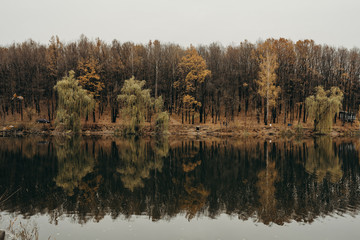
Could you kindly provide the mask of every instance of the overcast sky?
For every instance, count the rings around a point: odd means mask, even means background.
[[[225,45],[236,44],[246,39],[251,42],[255,42],[260,39],[285,37],[295,41],[308,38],[312,39],[321,44],[325,43],[336,47],[343,46],[349,48],[360,47],[360,0],[215,0],[92,0],[1,0],[0,15],[0,45],[5,46],[14,42],[21,42],[29,38],[42,43],[47,43],[52,35],[57,35],[65,42],[78,40],[81,33],[93,40],[97,37],[108,42],[117,39],[121,42],[130,41],[137,43],[146,43],[150,40],[158,39],[162,42],[171,42],[180,44],[184,46],[219,42]]]

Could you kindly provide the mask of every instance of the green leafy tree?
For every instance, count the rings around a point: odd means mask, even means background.
[[[169,120],[169,114],[166,112],[161,112],[157,114],[155,125],[155,132],[158,134],[166,134],[168,132]]]
[[[129,120],[126,129],[126,134],[138,134],[142,128],[145,121],[145,117],[148,111],[152,104],[152,99],[150,95],[150,89],[142,89],[146,83],[145,79],[144,81],[136,80],[133,76],[131,79],[125,81],[124,85],[121,90],[121,94],[117,96],[120,102],[122,107],[122,114]]]
[[[343,94],[341,90],[337,87],[333,87],[329,90],[325,91],[321,85],[316,88],[316,96],[311,96],[307,98],[305,103],[307,108],[308,113],[310,118],[314,119],[314,131],[321,133],[326,133],[331,131],[333,122],[334,115],[339,112],[339,111],[342,106]]]
[[[85,90],[79,85],[78,80],[75,79],[75,75],[74,71],[70,71],[68,76],[66,76],[60,81],[58,81],[54,88],[58,93],[58,108],[55,123],[59,129],[64,128],[62,129],[70,130],[76,133],[80,132],[81,128],[81,123],[80,118],[86,114],[90,111],[94,109],[95,102],[92,96]]]
[[[164,107],[164,103],[162,98],[161,96],[157,98],[156,98],[154,102],[155,112],[156,112],[155,129],[156,134],[165,134],[168,132],[169,120],[169,114],[165,111],[163,111]]]
[[[123,88],[121,90],[121,94],[117,97],[122,106],[122,112],[125,117],[129,120],[127,125],[125,129],[125,135],[130,134],[137,134],[141,133],[145,120],[146,115],[150,118],[150,116],[155,113],[156,115],[156,122],[155,129],[157,134],[166,133],[168,128],[168,122],[169,118],[168,113],[162,111],[164,107],[164,103],[161,96],[155,99],[150,96],[150,89],[142,89],[146,83],[145,79],[144,81],[136,80],[133,76],[131,79],[125,81]]]

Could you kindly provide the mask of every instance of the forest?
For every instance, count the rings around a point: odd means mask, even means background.
[[[9,115],[17,113],[23,118],[36,114],[45,116],[50,120],[54,120],[57,107],[57,96],[54,86],[72,70],[83,87],[93,94],[96,105],[96,113],[98,117],[104,114],[111,114],[111,122],[115,122],[120,116],[118,96],[125,81],[133,77],[146,81],[145,87],[150,90],[151,96],[156,98],[161,96],[164,102],[164,106],[170,115],[177,114],[183,123],[217,123],[223,120],[231,121],[238,116],[251,116],[259,122],[261,117],[269,116],[269,121],[283,123],[291,122],[296,120],[305,122],[308,115],[305,105],[306,98],[314,94],[316,86],[322,86],[326,91],[335,86],[343,92],[342,111],[357,112],[360,101],[359,89],[360,85],[360,50],[356,48],[350,49],[317,44],[312,40],[301,40],[294,42],[288,39],[269,39],[252,43],[245,40],[241,43],[224,46],[218,43],[186,47],[173,43],[163,43],[157,40],[142,44],[127,42],[122,43],[117,40],[108,43],[99,39],[91,40],[83,35],[77,41],[63,42],[56,36],[52,37],[47,45],[30,40],[0,47],[0,118],[4,119]],[[272,93],[273,99],[265,98],[261,91],[261,72],[265,63],[264,59],[268,59],[274,79]]]

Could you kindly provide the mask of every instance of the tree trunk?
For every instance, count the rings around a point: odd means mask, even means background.
[[[214,123],[214,108],[212,103],[211,111],[212,123]]]
[[[268,107],[264,108],[264,124],[267,125],[267,117],[268,111],[267,113],[267,108]]]
[[[286,101],[284,101],[283,111],[284,113],[284,118],[283,123],[286,124],[287,108],[286,110]]]
[[[156,61],[156,72],[155,76],[156,74],[155,79],[155,100],[157,98],[158,94],[158,74],[159,76],[158,71],[158,61]]]
[[[273,107],[272,110],[272,122],[275,123],[276,123],[277,113],[277,108]]]
[[[20,106],[21,120],[22,122],[23,120],[23,112],[22,101],[19,102]]]
[[[116,115],[117,111],[116,113],[116,108],[112,107],[111,108],[111,122],[114,123],[116,122]]]
[[[51,121],[51,112],[49,100],[47,101],[48,113],[48,120]]]
[[[169,94],[169,109],[168,107],[169,111],[169,115],[173,114],[172,113],[172,87],[170,87]]]
[[[51,109],[52,107],[52,111],[51,120],[55,119],[54,118],[54,113],[55,111],[54,102],[52,99],[51,105],[52,105]]]
[[[203,122],[205,125],[206,121],[206,111],[204,106],[203,111]]]

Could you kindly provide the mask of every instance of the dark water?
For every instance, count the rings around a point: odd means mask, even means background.
[[[360,141],[356,139],[336,140],[326,137],[302,141],[282,141],[232,140],[212,141],[206,140],[129,139],[57,138],[45,139],[33,138],[0,138],[0,227],[19,239],[20,234],[34,237],[38,234],[40,239],[138,239],[359,239],[360,210],[360,174],[359,157]]]

